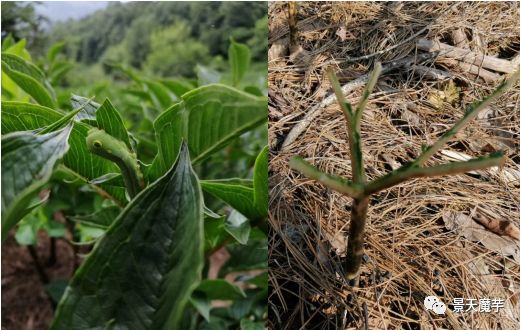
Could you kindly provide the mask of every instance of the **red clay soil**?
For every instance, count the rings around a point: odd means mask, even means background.
[[[1,262],[2,293],[1,302],[1,330],[33,330],[48,329],[53,317],[53,307],[52,300],[48,295],[38,273],[33,260],[27,247],[18,245],[15,240],[12,232],[2,245]],[[48,265],[50,250],[50,240],[45,233],[40,233],[38,243],[36,248],[39,259],[44,268],[45,272],[50,280],[67,279],[71,276],[74,266],[73,252],[71,247],[62,240],[56,240],[56,262],[52,265]]]

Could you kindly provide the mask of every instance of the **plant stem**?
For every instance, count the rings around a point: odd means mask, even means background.
[[[300,157],[293,157],[289,163],[290,167],[336,191],[353,198],[347,252],[346,279],[357,282],[363,255],[364,233],[369,199],[372,194],[391,187],[412,178],[421,177],[430,177],[468,172],[502,165],[506,159],[501,152],[463,162],[453,162],[446,164],[429,167],[422,166],[428,158],[435,154],[450,139],[482,110],[514,84],[519,77],[519,69],[497,87],[493,93],[469,106],[464,116],[458,121],[432,145],[425,149],[416,160],[384,176],[367,183],[366,181],[361,149],[360,128],[360,123],[364,107],[381,71],[381,66],[377,63],[354,114],[350,104],[345,98],[335,75],[331,69],[328,74],[338,101],[344,113],[349,141],[349,145],[353,178],[352,182],[341,177],[327,174],[305,161]]]
[[[360,197],[363,191],[360,186],[354,184],[350,181],[343,178],[339,176],[335,176],[327,174],[321,171],[316,167],[310,164],[300,157],[296,156],[290,160],[289,165],[292,169],[294,169],[298,171],[304,175],[309,178],[317,181],[332,189],[341,193],[348,196],[355,198]]]
[[[47,284],[49,283],[49,279],[44,269],[41,264],[36,250],[33,245],[28,245],[27,247],[30,254],[33,260],[36,269],[40,279],[43,284]]]
[[[452,162],[445,164],[429,167],[417,167],[411,164],[402,167],[388,174],[369,183],[365,188],[364,193],[367,194],[372,194],[401,183],[409,179],[420,177],[433,177],[454,174],[459,174],[477,170],[481,170],[496,166],[500,166],[504,163],[505,158],[501,152],[498,152],[485,157],[481,157],[462,162]]]
[[[364,234],[369,197],[370,196],[366,195],[360,198],[355,198],[352,205],[350,226],[347,249],[346,275],[346,279],[350,280],[355,278],[358,276],[364,250],[363,246],[364,242]]]
[[[51,237],[50,240],[50,245],[49,258],[47,262],[47,265],[50,266],[54,265],[56,262],[56,239],[55,237]]]

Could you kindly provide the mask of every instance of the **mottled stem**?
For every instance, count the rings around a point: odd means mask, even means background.
[[[381,71],[381,66],[377,64],[359,103],[354,113],[350,104],[345,98],[340,88],[340,84],[332,71],[328,73],[338,101],[343,111],[346,120],[353,177],[353,182],[341,177],[324,173],[299,157],[293,157],[290,161],[289,166],[307,177],[323,184],[328,187],[353,198],[347,252],[346,279],[351,280],[357,280],[363,255],[364,234],[369,198],[373,194],[401,183],[411,178],[424,177],[431,177],[456,174],[483,169],[495,166],[501,166],[506,159],[501,152],[463,162],[456,162],[423,168],[425,161],[440,149],[450,139],[483,109],[507,90],[517,81],[519,74],[519,69],[508,79],[499,85],[493,93],[481,100],[469,106],[464,116],[432,145],[425,149],[417,159],[388,174],[367,183],[366,182],[362,156],[360,136],[360,123],[364,107]]]
[[[346,278],[348,280],[354,279],[358,276],[361,263],[364,252],[364,235],[369,196],[365,196],[360,198],[355,198],[353,201],[351,215],[351,221],[348,240],[347,251]]]

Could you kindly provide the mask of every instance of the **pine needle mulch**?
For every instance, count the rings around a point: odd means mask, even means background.
[[[337,102],[320,109],[317,115],[292,143],[281,148],[290,130],[305,118],[310,109],[331,93],[325,70],[333,66],[343,85],[369,72],[377,60],[385,64],[412,58],[410,62],[381,76],[365,110],[361,127],[362,149],[368,180],[374,179],[415,158],[426,144],[432,143],[464,114],[465,106],[491,92],[508,73],[500,68],[486,68],[481,62],[470,64],[457,57],[419,49],[420,39],[459,47],[470,52],[506,60],[515,67],[519,64],[519,2],[301,2],[297,6],[298,45],[289,45],[288,2],[271,2],[269,6],[269,116],[270,158],[269,165],[271,233],[269,247],[270,286],[268,327],[276,329],[517,329],[519,325],[519,239],[494,234],[475,219],[495,219],[519,229],[519,84],[495,102],[429,161],[430,165],[477,157],[502,149],[508,157],[504,167],[459,175],[409,181],[373,196],[369,208],[364,260],[358,288],[351,288],[342,277],[350,215],[350,199],[302,176],[288,167],[290,156],[299,155],[325,171],[351,178],[347,137],[343,116]],[[448,306],[443,316],[424,309],[424,297],[435,295]],[[497,311],[478,312],[479,299],[502,299],[504,306]],[[347,94],[347,100],[356,105],[363,89],[363,84]],[[455,313],[454,298],[463,298],[469,311]]]

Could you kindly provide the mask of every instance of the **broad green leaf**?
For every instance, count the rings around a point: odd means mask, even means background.
[[[263,96],[264,94],[261,89],[255,86],[246,86],[245,88],[244,86],[244,91],[253,95],[259,96]]]
[[[59,42],[54,44],[50,47],[50,48],[47,53],[47,59],[49,63],[53,63],[56,58],[56,57],[61,51],[64,48],[65,44],[64,42]]]
[[[68,280],[55,280],[50,282],[50,283],[45,285],[45,288],[48,293],[51,297],[54,302],[58,303],[63,295],[66,289],[68,284]]]
[[[231,258],[223,265],[219,272],[219,278],[231,272],[252,270],[259,269],[264,269],[268,267],[268,254],[267,247],[268,243],[266,239],[258,240],[254,240],[250,239],[247,245],[241,245],[235,244],[226,246]]]
[[[53,108],[56,107],[56,102],[54,92],[43,74],[36,66],[20,57],[19,56],[7,53],[2,53],[2,70],[19,86],[27,93],[33,97],[35,101],[44,106]]]
[[[5,50],[3,46],[2,48],[2,52],[18,56],[27,61],[31,62],[31,56],[27,50],[25,49],[26,43],[26,39],[24,38],[6,48]]]
[[[231,283],[225,280],[221,279],[215,279],[211,280],[208,279],[201,281],[195,290],[195,292],[200,292],[206,294],[206,297],[211,300],[231,300],[240,299],[246,297],[246,296],[242,289]]]
[[[118,206],[110,206],[101,209],[91,214],[85,215],[77,215],[72,217],[71,219],[82,224],[86,224],[86,225],[103,229],[106,229],[112,224],[119,214],[121,210]]]
[[[199,86],[202,86],[210,84],[214,84],[219,83],[219,82],[221,78],[221,74],[217,71],[211,68],[203,66],[198,64],[196,67],[196,71],[198,79],[197,80]]]
[[[203,264],[203,207],[202,196],[197,178],[191,167],[187,148],[183,144],[179,159],[165,175],[142,191],[122,212],[75,274],[57,310],[55,319],[51,329],[101,329],[105,328],[122,329],[177,329],[185,306],[193,290],[200,281]]]
[[[264,330],[264,323],[262,322],[257,322],[247,319],[242,319],[240,323],[240,329],[243,330]]]
[[[257,210],[262,218],[266,218],[268,214],[268,148],[266,145],[263,149],[258,156],[255,163],[254,170],[254,203]]]
[[[143,80],[143,86],[145,91],[152,97],[153,103],[155,107],[161,110],[167,109],[169,107],[173,104],[173,100],[169,93],[169,91],[166,87],[159,83],[154,81],[148,80]]]
[[[240,213],[235,210],[233,210],[227,218],[224,225],[225,230],[232,236],[241,244],[246,244],[248,240],[251,228],[248,219]]]
[[[264,288],[268,288],[268,273],[266,272],[264,272],[252,278],[247,280],[246,282],[257,286],[257,287]]]
[[[60,130],[41,135],[28,131],[13,132],[2,136],[2,161],[1,165],[2,171],[2,242],[7,236],[8,232],[23,216],[32,198],[47,182],[51,176],[56,164],[65,154],[69,148],[69,139],[72,129],[72,124]]]
[[[211,303],[204,293],[196,291],[195,290],[190,298],[190,302],[204,318],[208,323],[210,319],[210,317]]]
[[[228,51],[228,56],[232,74],[232,82],[233,86],[237,86],[244,75],[249,68],[251,55],[250,54],[250,49],[246,45],[235,42],[232,38]]]
[[[16,242],[20,245],[32,245],[36,244],[37,238],[37,234],[40,227],[40,219],[36,216],[26,216],[23,220],[19,222],[18,227],[16,231],[15,238]]]
[[[64,156],[63,163],[75,176],[85,182],[102,176],[108,173],[119,172],[119,169],[111,162],[90,153],[87,148],[86,143],[87,132],[91,127],[83,123],[75,122],[69,139],[70,149],[68,153]],[[41,106],[33,104],[18,102],[2,102],[2,115],[1,119],[2,129],[2,133],[15,132],[21,130],[34,130],[42,128],[52,124],[62,119],[64,115],[51,109]],[[126,204],[125,191],[124,186],[118,187],[111,185],[100,184],[100,188],[122,204]]]
[[[195,87],[186,82],[178,80],[165,80],[167,79],[159,81],[166,87],[179,98],[184,94],[188,92],[194,88]]]
[[[201,186],[205,191],[218,198],[219,198],[241,213],[249,219],[255,219],[259,217],[259,215],[255,207],[254,200],[254,189],[244,185],[237,180],[207,180],[201,181]]]
[[[48,77],[51,83],[51,85],[55,85],[59,83],[63,78],[74,66],[74,65],[68,62],[64,61],[55,62],[52,66]]]
[[[14,45],[15,42],[13,37],[12,34],[13,33],[9,33],[5,39],[2,42],[1,50],[4,51],[5,51],[10,48],[10,47]]]
[[[193,90],[183,95],[182,101],[163,112],[154,123],[154,128],[156,132],[156,138],[159,149],[156,158],[153,163],[150,173],[151,178],[156,178],[166,171],[173,162],[177,156],[175,152],[183,139],[187,141],[194,163],[201,161],[226,145],[234,138],[258,126],[267,120],[267,99],[263,97],[257,97],[224,85],[208,85]]]
[[[124,125],[123,120],[118,111],[114,107],[111,103],[109,99],[106,99],[104,103],[96,110],[96,120],[98,128],[102,129],[110,135],[125,143],[129,149],[129,150],[133,150],[132,146],[130,142],[128,133]]]
[[[220,246],[222,242],[224,242],[229,236],[229,235],[224,228],[224,217],[222,217],[217,219],[213,218],[207,217],[206,216],[204,225],[205,247],[205,252],[212,251],[216,248]]]
[[[266,218],[268,213],[268,150],[267,145],[259,154],[256,160],[254,170],[253,188],[249,185],[245,185],[245,181],[239,181],[235,179],[219,180],[207,180],[201,181],[201,185],[204,190],[214,196],[222,200],[251,220],[261,220]]]
[[[100,104],[87,98],[80,96],[72,94],[70,100],[72,108],[75,109],[81,107],[83,104],[84,106],[81,112],[77,114],[76,119],[77,121],[88,120],[96,120],[96,111],[100,106]],[[84,105],[87,101],[88,105]]]

